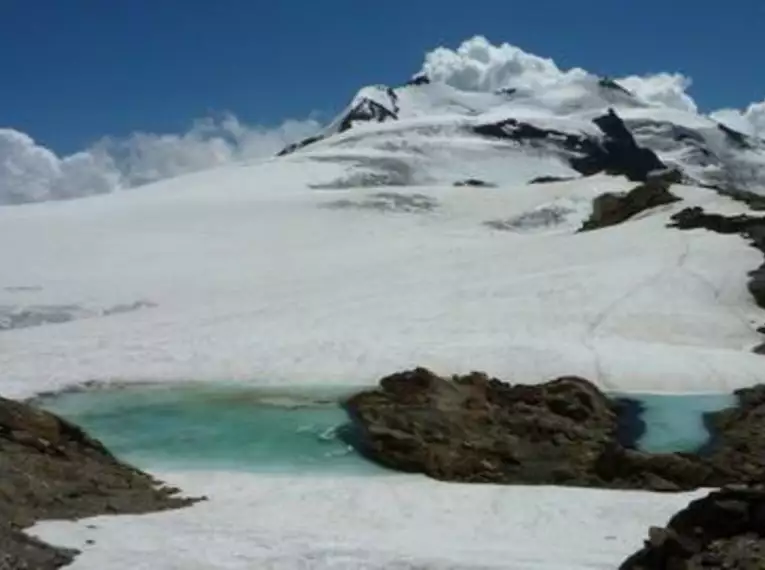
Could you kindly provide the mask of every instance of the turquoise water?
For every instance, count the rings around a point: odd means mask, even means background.
[[[122,459],[143,469],[216,469],[264,472],[347,474],[385,474],[390,472],[366,460],[340,439],[337,430],[349,420],[339,403],[351,390],[330,387],[283,390],[254,389],[238,386],[213,384],[185,384],[169,386],[140,385],[66,393],[42,400],[41,405],[80,425]],[[735,405],[735,396],[722,394],[685,396],[632,394],[624,396],[640,402],[643,412],[626,418],[625,430],[629,437],[637,437],[636,447],[651,452],[695,451],[707,442],[709,436],[703,421],[703,414]]]
[[[67,393],[42,401],[42,406],[80,425],[89,433],[100,440],[118,457],[140,468],[149,469],[216,469],[263,472],[348,473],[386,473],[383,469],[362,458],[338,437],[338,428],[347,422],[347,416],[338,402],[348,391],[330,388],[303,390],[299,393],[201,384],[166,387],[140,386]]]
[[[682,452],[694,452],[708,441],[710,435],[704,423],[703,417],[704,413],[718,411],[736,405],[736,397],[732,394],[672,395],[631,394],[626,396],[639,402],[644,407],[641,418],[645,423],[645,433],[637,440],[637,447],[642,450],[657,453]]]

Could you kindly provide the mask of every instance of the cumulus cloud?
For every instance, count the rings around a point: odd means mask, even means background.
[[[65,199],[125,189],[169,177],[235,162],[272,155],[289,143],[317,132],[321,125],[313,119],[287,121],[275,128],[244,125],[232,114],[215,119],[211,118],[196,121],[188,131],[182,134],[160,134],[136,133],[124,139],[104,138],[89,149],[69,156],[59,156],[49,149],[38,144],[26,134],[12,129],[0,129],[0,204],[14,204],[55,199]]]
[[[434,81],[443,82],[461,90],[474,91],[493,91],[506,88],[536,89],[547,87],[592,83],[597,77],[579,68],[561,70],[552,59],[540,57],[509,44],[494,45],[483,36],[475,36],[461,44],[456,50],[440,47],[427,54],[421,71]],[[645,76],[632,76],[616,80],[621,84],[632,91],[646,102],[665,105],[695,113],[696,106],[693,100],[686,92],[691,83],[690,79],[680,74],[659,73]]]
[[[433,81],[446,83],[461,90],[487,92],[508,88],[535,90],[540,98],[545,96],[544,87],[576,87],[585,88],[598,78],[580,68],[563,70],[551,59],[528,53],[520,48],[506,43],[496,46],[483,36],[476,36],[465,41],[455,49],[440,47],[426,54],[421,73],[427,75]],[[617,82],[629,90],[646,103],[668,107],[692,113],[698,113],[698,106],[688,91],[692,83],[691,78],[679,73],[656,73],[639,76],[616,78]],[[765,101],[750,105],[746,110],[726,109],[711,113],[711,117],[737,130],[752,135],[765,137]],[[575,97],[576,89],[567,91]]]
[[[455,51],[441,46],[426,54],[422,72],[434,81],[446,83],[458,89],[469,91],[494,91],[502,88],[527,87],[544,87],[567,79],[574,80],[587,75],[582,69],[573,69],[565,72],[559,69],[553,60],[530,54],[515,46],[506,43],[496,46],[492,44],[483,36],[475,36],[461,44]]]
[[[712,118],[734,129],[749,135],[765,138],[765,101],[757,103],[752,103],[746,110],[729,109],[722,109],[711,114]]]
[[[687,92],[692,83],[690,78],[679,73],[659,73],[650,75],[624,77],[617,80],[620,84],[648,103],[666,106],[694,113],[698,111],[696,103]]]

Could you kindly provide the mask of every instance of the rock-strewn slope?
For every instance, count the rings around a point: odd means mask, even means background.
[[[71,561],[76,552],[51,547],[25,536],[20,530],[42,519],[74,519],[105,514],[135,514],[187,506],[196,500],[177,497],[178,489],[165,487],[148,475],[120,462],[101,444],[87,435],[83,430],[55,415],[16,401],[0,398],[0,570],[46,570],[63,566]]]

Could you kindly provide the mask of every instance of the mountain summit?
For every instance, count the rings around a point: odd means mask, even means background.
[[[578,177],[603,172],[642,181],[655,172],[670,169],[680,172],[685,182],[724,189],[765,191],[765,140],[740,131],[698,111],[694,103],[677,85],[679,78],[665,75],[647,79],[632,77],[621,80],[594,75],[578,68],[563,72],[552,62],[510,46],[493,47],[482,38],[473,38],[455,52],[443,49],[428,54],[423,70],[399,88],[379,85],[362,88],[347,106],[321,133],[285,148],[279,155],[301,152],[323,160],[349,160],[361,149],[375,152],[376,161],[358,161],[355,180],[369,179],[377,184],[419,184],[442,183],[464,178],[484,180],[488,183],[527,182],[540,177]]]

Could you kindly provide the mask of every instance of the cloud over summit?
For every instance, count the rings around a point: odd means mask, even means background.
[[[322,126],[313,119],[289,120],[274,128],[246,125],[231,114],[195,121],[187,132],[179,134],[136,133],[121,139],[106,137],[90,148],[70,156],[60,156],[36,142],[26,134],[10,128],[0,129],[0,205],[79,197],[130,188],[165,178],[240,161],[273,155],[287,144],[317,133]],[[440,47],[426,54],[421,72],[434,81],[444,82],[465,91],[491,91],[514,87],[544,93],[545,87],[572,87],[572,93],[597,81],[598,77],[580,68],[563,70],[551,59],[538,56],[506,43],[495,45],[482,36],[476,36],[465,41],[455,49]],[[694,113],[698,112],[698,106],[688,92],[691,79],[679,73],[657,73],[648,75],[617,78],[618,82],[645,102]],[[724,109],[710,114],[712,118],[742,132],[765,138],[765,100],[742,110]]]

